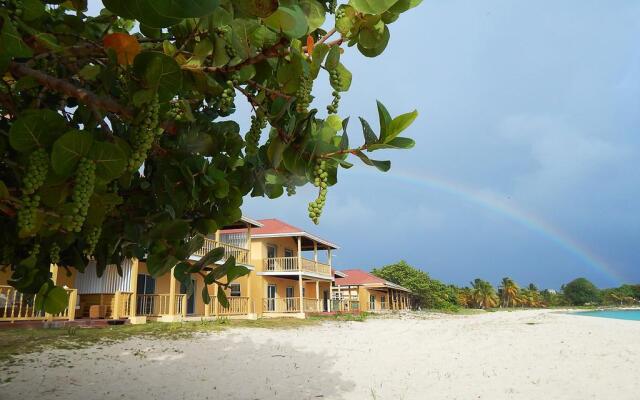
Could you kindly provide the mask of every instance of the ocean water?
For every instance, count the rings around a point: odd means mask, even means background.
[[[617,319],[640,321],[640,310],[596,310],[595,311],[591,311],[577,312],[573,314],[575,315],[586,316]]]

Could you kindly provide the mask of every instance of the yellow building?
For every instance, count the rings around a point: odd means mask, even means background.
[[[155,278],[150,275],[143,260],[129,259],[124,261],[120,267],[120,274],[116,265],[109,265],[100,278],[96,275],[96,263],[90,262],[82,274],[73,269],[68,272],[63,268],[51,265],[52,278],[57,285],[65,287],[69,294],[69,303],[66,311],[54,316],[49,316],[34,309],[35,296],[23,295],[7,284],[12,272],[8,267],[0,270],[0,321],[67,320],[82,318],[122,320],[127,319],[133,323],[144,323],[149,319],[169,322],[175,321],[223,316],[249,318],[255,317],[255,302],[251,290],[251,276],[240,277],[226,291],[229,298],[229,308],[222,307],[212,295],[217,292],[217,286],[209,289],[213,301],[208,305],[202,300],[201,291],[205,284],[201,276],[194,276],[194,290],[190,295],[186,295],[186,288],[170,273]],[[256,221],[243,217],[239,222],[228,227],[246,232],[246,236],[249,240],[242,246],[221,242],[220,232],[205,239],[203,247],[190,258],[195,261],[212,249],[218,247],[225,248],[225,258],[219,262],[224,262],[227,256],[233,255],[237,263],[246,266],[253,273],[250,251],[250,229],[262,226]]]
[[[67,310],[53,317],[34,310],[35,296],[24,296],[5,283],[12,273],[6,268],[0,271],[0,321],[43,320],[102,319],[145,323],[148,319],[166,322],[224,317],[245,318],[289,316],[302,318],[309,313],[332,311],[332,283],[334,279],[332,267],[332,251],[338,248],[335,244],[276,219],[257,221],[244,217],[238,223],[227,227],[206,239],[203,247],[190,258],[195,261],[212,249],[218,247],[225,248],[225,257],[233,254],[237,263],[249,267],[250,273],[234,281],[226,290],[230,306],[224,307],[216,300],[217,286],[210,285],[211,304],[205,304],[200,293],[205,284],[201,276],[193,275],[193,293],[187,295],[185,287],[170,273],[154,278],[149,273],[144,260],[125,260],[120,267],[120,274],[116,265],[108,266],[101,277],[97,276],[95,263],[90,263],[82,274],[73,269],[68,275],[66,269],[52,266],[52,277],[57,284],[66,288],[70,295]]]
[[[249,282],[256,290],[255,294],[256,314],[260,317],[271,317],[288,316],[303,317],[308,313],[325,312],[330,310],[331,289],[333,280],[332,261],[332,251],[338,249],[335,244],[277,219],[267,219],[258,221],[262,226],[251,230],[249,240],[245,236],[248,232],[237,229],[228,229],[221,232],[222,242],[235,243],[250,242],[251,264],[255,266],[255,272],[250,275]]]
[[[401,286],[378,277],[362,270],[356,269],[336,271],[336,277],[332,296],[334,304],[332,308],[337,311],[360,311],[375,312],[399,310],[407,310],[411,309],[411,291]]]

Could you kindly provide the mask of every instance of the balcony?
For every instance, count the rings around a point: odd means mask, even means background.
[[[195,252],[193,255],[202,257],[212,250],[219,247],[223,248],[225,253],[223,261],[227,259],[229,255],[233,255],[235,259],[237,264],[249,264],[249,250],[245,248],[240,247],[226,243],[220,242],[209,238],[205,238],[202,248]]]
[[[263,312],[268,313],[289,313],[312,312],[316,312],[321,311],[321,304],[322,300],[313,298],[302,298],[303,305],[303,309],[300,308],[300,297],[292,297],[290,298],[267,298],[263,299]]]
[[[75,320],[75,311],[77,299],[77,289],[65,289],[68,296],[65,310],[57,314],[47,314],[35,307],[38,294],[24,294],[18,291],[13,287],[5,285],[0,285],[0,321],[7,321],[11,322],[20,321],[34,321],[57,320]]]
[[[305,272],[331,276],[331,267],[327,264],[303,258],[299,259],[298,257],[277,257],[273,258],[268,258],[264,260],[263,270],[266,272]],[[301,259],[301,265],[299,264]]]

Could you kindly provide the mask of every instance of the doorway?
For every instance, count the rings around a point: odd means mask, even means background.
[[[267,311],[275,311],[276,288],[276,284],[269,284],[267,287]]]
[[[287,287],[286,289],[286,293],[285,298],[286,296],[286,301],[287,311],[295,311],[295,307],[294,288],[292,287]]]
[[[187,307],[186,314],[194,314],[195,310],[195,302],[196,284],[196,280],[192,278],[191,282],[193,290],[192,290],[191,294],[187,295]],[[187,287],[181,283],[180,293],[183,294],[187,294]]]
[[[324,290],[323,293],[323,310],[324,312],[328,312],[329,310],[328,306],[329,304],[329,292],[328,290]]]
[[[140,300],[136,299],[136,315],[149,315],[154,314],[155,308],[155,296],[143,296],[146,295],[150,295],[155,293],[156,279],[149,275],[145,274],[138,274],[137,279],[137,294],[142,296],[139,297]]]

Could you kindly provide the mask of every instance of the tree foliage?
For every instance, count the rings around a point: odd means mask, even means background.
[[[595,285],[585,278],[578,278],[563,286],[563,293],[569,303],[573,305],[583,305],[591,303],[598,303],[600,300],[600,293],[598,289]]]
[[[403,260],[397,263],[373,269],[372,274],[402,286],[411,290],[414,302],[417,306],[425,308],[450,308],[457,306],[457,293],[454,287],[450,286],[430,277],[427,273],[408,264]]]
[[[203,236],[239,219],[244,195],[278,197],[308,183],[318,186],[318,198],[309,205],[309,217],[317,222],[327,198],[327,188],[338,183],[338,170],[351,167],[350,155],[384,172],[390,168],[390,161],[370,159],[369,153],[382,149],[408,149],[414,140],[399,136],[418,115],[415,111],[392,118],[381,102],[377,104],[380,124],[377,132],[361,117],[364,144],[353,146],[347,136],[348,118],[338,117],[339,99],[355,79],[341,57],[352,46],[367,58],[382,54],[389,41],[391,24],[420,0],[351,1],[336,8],[336,1],[296,0],[191,0],[104,0],[104,8],[97,17],[85,14],[86,1],[0,0],[0,155],[0,185],[1,263],[15,268],[10,283],[22,292],[40,292],[45,303],[60,303],[48,273],[51,261],[83,272],[89,258],[96,260],[98,275],[110,264],[119,265],[126,256],[146,259],[149,272],[157,277],[175,267],[175,276],[189,286],[191,274],[202,274],[207,285],[248,272],[234,263],[213,264],[223,257],[218,250],[194,264],[186,261],[202,244]],[[251,128],[243,138],[233,115],[238,101],[248,101],[253,111]],[[318,109],[312,94],[314,84],[329,84],[333,90],[333,101],[324,109]],[[209,301],[206,287],[202,296]]]

